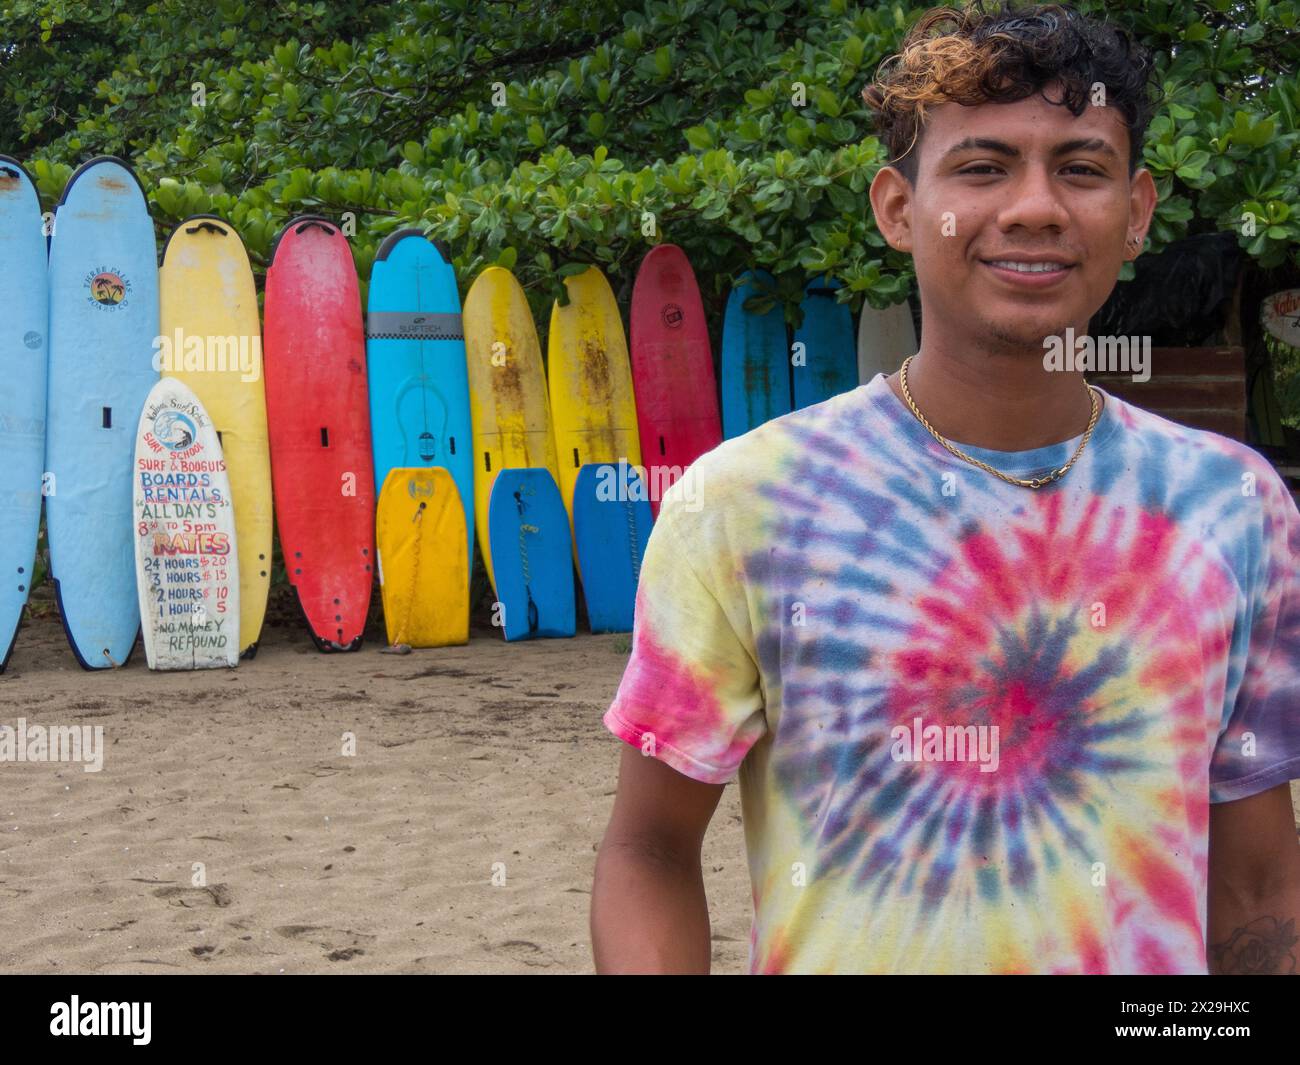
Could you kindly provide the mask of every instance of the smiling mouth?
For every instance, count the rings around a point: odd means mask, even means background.
[[[1009,259],[980,260],[989,266],[1024,274],[1045,274],[1062,273],[1072,268],[1073,264],[1062,261],[1030,261]]]

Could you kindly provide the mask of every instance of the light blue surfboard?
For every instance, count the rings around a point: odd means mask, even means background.
[[[420,230],[404,229],[391,234],[380,246],[371,272],[366,327],[368,378],[376,485],[381,485],[392,468],[442,466],[455,480],[465,511],[469,557],[472,566],[475,539],[473,465],[470,397],[460,298],[447,247],[428,240]]]
[[[803,323],[794,333],[795,351],[802,342],[805,364],[792,366],[794,409],[801,409],[858,387],[857,349],[852,315],[848,303],[836,303],[835,292],[843,285],[837,280],[817,277],[806,286],[802,305]]]
[[[134,557],[132,478],[136,429],[146,398],[160,375],[154,367],[154,342],[159,330],[157,247],[145,196],[133,171],[121,160],[103,156],[87,162],[71,177],[57,209],[49,263],[49,365],[46,461],[46,512],[51,568],[63,624],[78,661],[87,670],[126,664],[140,628]]]
[[[591,632],[632,632],[636,591],[644,549],[650,533],[653,520],[644,485],[633,468],[625,463],[584,465],[579,471],[574,490],[574,527],[578,560]]]
[[[780,303],[761,315],[745,310],[743,304],[747,300],[763,291],[755,282],[760,280],[772,286],[774,279],[765,271],[746,271],[732,290],[726,304],[722,336],[721,369],[721,413],[724,438],[729,439],[743,434],[771,419],[791,412],[790,364],[785,322]]]
[[[574,637],[576,613],[572,555],[568,516],[558,487],[549,471],[541,468],[514,468],[500,471],[494,481],[488,509],[489,540],[498,600],[504,607],[504,633],[507,641],[540,637]]]
[[[34,182],[17,161],[0,154],[0,382],[0,546],[0,673],[7,667],[30,590],[39,530],[45,443],[48,308],[47,299],[47,243],[42,231],[41,209]]]

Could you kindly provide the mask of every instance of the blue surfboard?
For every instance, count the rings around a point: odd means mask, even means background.
[[[795,351],[802,342],[804,363],[793,367],[793,407],[798,410],[858,387],[856,341],[852,316],[848,303],[836,303],[835,292],[843,285],[837,280],[817,277],[806,286],[802,305],[803,323],[794,333]]]
[[[574,525],[578,564],[592,633],[632,631],[636,591],[644,549],[650,533],[653,520],[645,488],[634,468],[622,462],[615,464],[586,464],[579,470],[574,493]]]
[[[489,502],[489,538],[498,600],[504,607],[504,632],[507,641],[539,637],[574,637],[576,612],[571,545],[568,516],[558,487],[549,471],[541,468],[513,468],[500,471],[494,482]]]
[[[366,329],[369,390],[376,485],[382,485],[391,468],[440,466],[448,470],[456,483],[465,511],[470,566],[474,557],[475,529],[472,438],[469,385],[459,292],[449,250],[440,242],[432,242],[418,229],[403,229],[387,237],[378,250],[369,285]]]
[[[154,342],[159,330],[157,247],[144,193],[133,171],[121,160],[100,156],[75,171],[58,205],[49,261],[49,363],[46,460],[46,510],[51,569],[63,625],[79,663],[88,670],[126,664],[140,628],[133,537],[133,465],[137,424],[147,397],[160,375],[154,367]]]
[[[743,303],[763,291],[756,282],[774,285],[774,278],[765,271],[747,271],[741,275],[726,304],[722,336],[721,369],[721,413],[724,438],[729,439],[743,434],[771,419],[791,412],[790,364],[784,315],[779,304],[762,314],[745,311]]]
[[[47,242],[42,233],[41,209],[34,182],[17,161],[0,155],[0,316],[0,493],[0,673],[7,667],[31,585],[39,530],[45,443],[48,308],[47,299]]]

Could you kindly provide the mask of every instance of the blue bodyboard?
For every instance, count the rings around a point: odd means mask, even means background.
[[[489,541],[498,601],[504,606],[504,637],[509,641],[539,637],[573,637],[576,626],[576,607],[569,522],[560,491],[549,471],[541,468],[516,468],[499,471],[489,498]]]
[[[615,464],[585,464],[579,471],[574,490],[574,525],[578,563],[592,633],[632,631],[636,591],[644,549],[654,522],[644,484],[632,467],[622,462]]]

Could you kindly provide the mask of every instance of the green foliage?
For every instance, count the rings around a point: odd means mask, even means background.
[[[682,245],[715,299],[745,267],[765,266],[779,281],[773,296],[793,307],[808,273],[829,273],[846,283],[844,298],[883,306],[903,298],[912,282],[910,258],[886,247],[871,219],[866,189],[884,157],[858,93],[924,6],[783,0],[597,0],[581,4],[447,0],[397,4],[163,0],[148,4],[109,0],[95,5],[14,0],[0,12],[0,125],[17,139],[2,148],[31,159],[43,197],[53,203],[75,163],[106,151],[131,157],[150,193],[161,235],[189,213],[216,213],[236,224],[260,265],[283,222],[303,211],[356,219],[355,257],[364,281],[379,241],[400,225],[418,224],[451,243],[464,282],[495,262],[515,269],[541,317],[560,290],[560,266],[594,261],[623,286],[649,243],[666,239]],[[1163,95],[1144,153],[1162,195],[1148,250],[1193,233],[1230,229],[1259,267],[1300,266],[1300,181],[1297,163],[1300,37],[1298,0],[1160,0],[1139,4],[1081,3],[1127,27],[1156,52]]]

